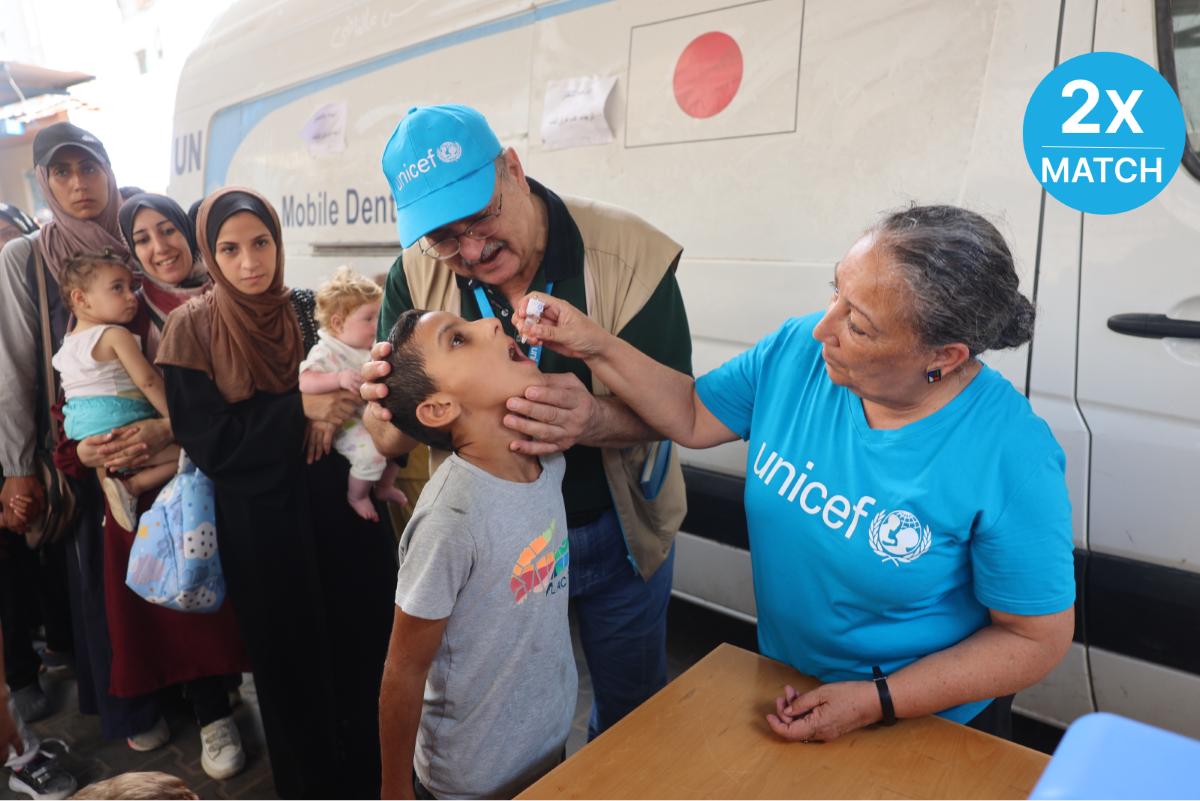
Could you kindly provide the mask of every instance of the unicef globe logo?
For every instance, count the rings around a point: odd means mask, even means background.
[[[894,564],[909,563],[914,561],[928,550],[931,544],[931,530],[927,527],[923,527],[916,516],[905,510],[882,510],[874,517],[869,530],[869,544],[875,553]]]
[[[445,141],[439,147],[437,153],[440,160],[444,163],[452,163],[458,161],[462,154],[462,147],[457,141]]]

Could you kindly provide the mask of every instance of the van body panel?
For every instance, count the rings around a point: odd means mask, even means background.
[[[1196,271],[1196,253],[1200,251],[1200,181],[1182,168],[1164,191],[1147,205],[1121,215],[1088,215],[1084,224],[1080,310],[1078,400],[1093,437],[1089,547],[1094,550],[1200,573],[1200,546],[1193,505],[1200,473],[1200,352],[1195,342],[1129,337],[1108,330],[1106,322],[1111,315],[1130,312],[1159,313],[1200,320],[1200,271]],[[1100,0],[1095,49],[1119,50],[1156,64],[1154,4]]]
[[[1182,402],[1200,396],[1200,353],[1193,343],[1131,339],[1106,330],[1107,316],[1126,311],[1160,312],[1200,320],[1200,277],[1183,266],[1199,248],[1200,186],[1184,172],[1147,207],[1124,215],[1086,218],[1047,197],[1027,169],[1019,124],[1032,90],[1056,62],[1093,50],[1120,50],[1155,64],[1154,0],[908,0],[855,4],[826,0],[585,0],[440,2],[354,2],[333,8],[316,0],[241,0],[215,24],[180,78],[170,194],[186,206],[203,192],[231,182],[255,186],[281,209],[290,285],[310,288],[345,262],[370,275],[385,272],[399,252],[389,187],[378,166],[383,146],[398,120],[413,105],[456,101],[479,107],[532,176],[557,191],[613,202],[641,215],[685,245],[678,276],[693,333],[694,372],[712,370],[794,316],[823,308],[836,262],[880,213],[915,202],[964,204],[995,221],[1012,248],[1023,291],[1034,298],[1039,314],[1033,345],[983,356],[1031,400],[1065,450],[1079,580],[1077,643],[1044,683],[1019,694],[1017,709],[1062,726],[1097,705],[1157,724],[1177,728],[1178,710],[1161,713],[1155,683],[1167,669],[1172,687],[1191,688],[1196,673],[1145,661],[1162,638],[1112,654],[1121,635],[1105,629],[1106,656],[1092,662],[1088,633],[1089,553],[1198,572],[1200,555],[1186,500],[1200,468],[1200,404]],[[740,441],[705,451],[681,450],[694,509],[677,541],[675,588],[680,595],[752,620],[756,611],[741,499],[747,450]],[[696,35],[724,31],[741,46],[742,83],[725,110],[706,119],[687,116],[675,99],[672,80],[681,52]],[[540,135],[548,82],[585,76],[617,78],[604,110],[614,139],[606,144],[551,150]],[[317,111],[344,105],[343,148],[315,152],[302,133]],[[1097,610],[1113,609],[1099,584]]]
[[[1080,643],[1073,643],[1065,657],[1046,678],[1039,683],[1017,694],[1012,708],[1020,713],[1045,723],[1064,728],[1076,719],[1095,710],[1088,680],[1087,647]]]
[[[1195,738],[1200,738],[1200,677],[1194,673],[1175,670],[1093,646],[1089,648],[1097,710],[1117,713],[1133,719],[1152,722],[1156,725]]]

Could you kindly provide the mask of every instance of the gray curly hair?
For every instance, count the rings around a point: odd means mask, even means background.
[[[931,348],[959,341],[968,346],[972,357],[986,351],[1020,346],[1032,339],[1035,311],[1033,304],[1019,291],[1019,282],[1010,250],[998,229],[981,215],[959,207],[945,205],[915,206],[888,215],[867,232],[893,259],[911,292],[913,305],[911,316],[920,341]]]

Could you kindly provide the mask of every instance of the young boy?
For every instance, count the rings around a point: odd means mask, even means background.
[[[576,702],[577,682],[567,615],[569,558],[565,509],[560,488],[566,464],[560,454],[540,460],[511,451],[512,432],[502,425],[506,400],[541,382],[541,372],[493,318],[468,323],[453,314],[412,310],[400,316],[389,337],[392,348],[386,405],[400,431],[421,442],[453,452],[431,477],[402,536],[395,618],[381,693],[380,715],[384,798],[508,798],[561,761]]]

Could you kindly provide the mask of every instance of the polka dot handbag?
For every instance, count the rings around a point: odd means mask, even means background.
[[[149,602],[184,612],[216,612],[220,607],[225,597],[225,587],[217,550],[214,491],[212,482],[181,452],[178,473],[162,489],[150,508],[142,514],[130,554],[126,583],[134,592]]]

